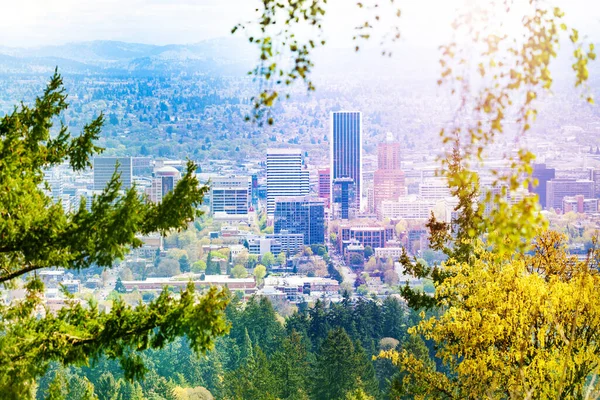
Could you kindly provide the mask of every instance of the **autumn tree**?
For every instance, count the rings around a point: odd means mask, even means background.
[[[104,119],[102,114],[86,125],[80,136],[71,136],[65,124],[55,125],[68,105],[61,77],[55,72],[43,93],[32,106],[22,104],[0,120],[0,224],[0,281],[7,290],[16,287],[18,278],[24,282],[25,296],[22,301],[0,304],[0,390],[4,399],[18,399],[29,398],[35,379],[44,374],[52,361],[67,365],[85,365],[103,355],[119,361],[127,379],[141,378],[144,372],[144,366],[138,351],[159,347],[184,334],[194,350],[199,352],[211,347],[213,338],[228,331],[223,316],[227,296],[214,288],[201,298],[190,284],[177,298],[165,290],[155,301],[132,308],[117,299],[109,312],[101,311],[93,300],[85,304],[70,298],[65,307],[53,314],[44,308],[44,286],[35,271],[56,266],[77,272],[95,266],[111,269],[116,258],[122,259],[131,249],[143,246],[138,236],[158,232],[162,234],[186,228],[189,222],[200,214],[198,208],[207,189],[201,186],[195,176],[196,165],[190,162],[173,191],[165,196],[160,204],[149,202],[133,188],[122,192],[119,177],[116,173],[102,192],[94,197],[91,204],[82,201],[78,210],[67,212],[46,194],[42,171],[66,162],[75,173],[91,167],[91,157],[103,150],[93,143],[99,136]]]
[[[588,63],[596,58],[594,45],[583,42],[577,29],[568,26],[563,10],[550,2],[535,0],[520,3],[510,0],[467,3],[458,11],[452,25],[454,31],[447,43],[441,43],[439,86],[448,90],[455,106],[453,122],[439,132],[444,149],[439,174],[447,180],[451,193],[458,201],[455,211],[457,216],[450,225],[432,215],[427,225],[433,250],[442,252],[447,259],[439,265],[430,266],[404,255],[401,260],[407,274],[430,279],[436,289],[433,297],[405,286],[401,292],[412,307],[442,308],[442,314],[424,319],[413,331],[437,343],[439,356],[452,372],[447,375],[433,370],[405,351],[383,353],[405,371],[412,384],[425,390],[412,394],[419,398],[583,398],[597,393],[598,340],[600,308],[593,293],[598,291],[596,250],[592,248],[587,261],[568,258],[562,239],[549,231],[534,195],[509,200],[512,194],[538,184],[531,176],[535,155],[523,147],[503,155],[508,168],[492,170],[492,188],[483,188],[477,170],[483,167],[490,150],[511,123],[517,140],[527,135],[537,116],[538,100],[552,90],[551,66],[561,44],[572,47],[572,66],[575,87],[583,87],[588,79]],[[280,92],[296,81],[304,82],[309,91],[315,90],[310,74],[313,67],[312,50],[326,43],[320,39],[328,5],[325,0],[289,2],[264,1],[254,22],[260,32],[249,40],[258,46],[260,60],[253,74],[266,83],[262,92],[254,97],[254,117],[259,121],[274,122],[268,108],[280,98]],[[356,31],[357,51],[361,40],[371,38],[376,25],[402,14],[400,9],[386,11],[383,2],[357,3],[358,7],[375,10]],[[393,22],[390,39],[400,38],[400,25]],[[511,20],[520,23],[520,29],[507,31],[506,26]],[[307,25],[312,28],[313,35],[296,35]],[[580,94],[590,103],[594,102],[585,87]],[[234,30],[245,30],[249,24],[241,24]],[[292,62],[279,62],[290,55]]]

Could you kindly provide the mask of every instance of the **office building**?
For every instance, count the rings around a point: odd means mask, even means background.
[[[392,239],[394,234],[394,226],[382,226],[378,223],[374,222],[364,222],[358,223],[348,222],[339,225],[337,235],[339,239],[340,252],[345,254],[345,249],[352,244],[359,244],[364,247],[370,246],[372,249],[385,247],[386,242]]]
[[[264,236],[268,239],[273,239],[280,243],[281,249],[287,256],[293,256],[303,251],[304,247],[304,234],[300,233],[291,233],[286,230],[281,230],[279,233],[267,234]]]
[[[324,243],[325,224],[324,217],[324,200],[312,198],[309,196],[298,196],[296,197],[283,197],[277,198],[274,216],[274,233],[279,233],[286,231],[289,233],[304,234],[304,245],[320,244]]]
[[[563,198],[563,202],[562,207],[564,213],[571,212],[587,214],[593,214],[598,212],[598,199],[594,198],[586,198],[582,195],[575,196],[568,196]]]
[[[430,200],[437,200],[446,198],[451,196],[450,189],[448,185],[447,180],[442,178],[437,178],[433,179],[429,179],[424,182],[419,184],[419,194],[423,199]]]
[[[270,253],[275,256],[279,255],[282,251],[281,244],[275,239],[263,237],[257,237],[253,238],[248,238],[248,250],[249,254],[258,256],[263,257],[266,253]]]
[[[355,218],[359,210],[359,205],[356,193],[357,188],[353,179],[351,178],[336,178],[332,183],[332,215],[334,219],[350,219]]]
[[[131,157],[94,157],[93,162],[93,190],[103,190],[110,181],[115,171],[120,174],[121,190],[127,190],[131,188],[133,183],[132,178],[133,174]]]
[[[539,184],[534,188],[531,184],[529,187],[529,191],[534,193],[538,195],[538,200],[542,208],[547,206],[546,194],[547,190],[547,182],[555,178],[555,169],[551,168],[546,168],[546,164],[534,164],[533,169],[532,178],[537,179]]]
[[[151,157],[132,157],[132,172],[133,176],[145,176],[150,177],[152,173],[153,167],[153,162]]]
[[[165,195],[166,195],[174,189],[177,183],[181,178],[181,173],[176,168],[169,166],[165,166],[154,171],[151,188],[150,189],[150,200],[156,203],[161,203]]]
[[[594,198],[594,182],[590,180],[562,179],[552,179],[546,183],[546,209],[562,210],[564,197],[570,197],[579,195],[583,195],[584,198]]]
[[[331,194],[331,181],[330,168],[325,168],[327,169],[322,169],[318,171],[318,197],[324,200],[327,208],[329,205]]]
[[[240,216],[245,217],[248,215],[251,204],[251,198],[252,184],[249,177],[235,177],[217,177],[212,179],[210,187],[210,208],[212,216],[218,216],[222,215],[231,216]]]
[[[277,197],[301,196],[309,194],[309,175],[308,170],[303,169],[301,149],[267,149],[267,215],[273,215],[275,211],[275,201]]]
[[[400,144],[396,142],[392,142],[391,134],[388,133],[387,141],[378,145],[378,169],[374,172],[373,181],[373,211],[377,213],[382,201],[391,200],[396,200],[400,197],[406,195],[405,180],[404,172],[401,170],[400,149]]]
[[[386,200],[381,202],[378,211],[378,219],[403,219],[408,220],[429,219],[433,210],[439,200],[429,199],[423,199],[422,197],[414,195],[400,197],[394,201],[390,201]]]
[[[361,112],[353,112],[344,111],[331,113],[331,138],[330,142],[331,160],[331,186],[333,192],[333,182],[340,178],[349,178],[353,180],[355,187],[353,193],[356,199],[352,202],[357,205],[358,210],[361,210],[362,183],[362,116]]]

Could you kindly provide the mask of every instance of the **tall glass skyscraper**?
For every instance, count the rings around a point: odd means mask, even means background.
[[[331,158],[331,180],[332,184],[337,178],[351,178],[354,182],[355,187],[354,191],[356,198],[355,203],[359,209],[361,205],[362,175],[362,113],[354,111],[331,112],[331,139],[330,144]]]

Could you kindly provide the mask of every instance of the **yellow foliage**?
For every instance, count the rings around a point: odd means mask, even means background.
[[[405,352],[387,351],[380,354],[408,372],[407,379],[419,382],[427,389],[421,398],[444,395],[451,398],[483,398],[496,399],[515,398],[558,399],[585,398],[587,393],[598,394],[594,376],[600,371],[600,275],[596,269],[598,258],[593,251],[585,262],[567,254],[563,237],[555,232],[545,232],[536,239],[533,254],[507,256],[487,251],[480,242],[476,247],[476,259],[470,263],[453,263],[451,259],[445,266],[451,276],[436,289],[436,295],[446,312],[439,316],[424,320],[410,332],[434,341],[439,345],[438,355],[457,375],[452,379],[425,366],[422,362]]]

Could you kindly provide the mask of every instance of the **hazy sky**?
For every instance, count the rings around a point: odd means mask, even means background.
[[[191,43],[211,38],[228,36],[233,25],[248,18],[257,4],[255,0],[0,0],[0,46],[26,47],[89,40],[117,40],[157,44],[180,43]],[[398,3],[403,11],[402,23],[404,40],[419,43],[439,43],[447,37],[453,9],[460,0],[406,0]],[[353,32],[353,26],[360,21],[360,12],[356,6],[356,0],[329,0],[326,35],[334,44],[349,45]],[[557,0],[577,22],[580,29],[594,35],[600,31],[600,0]],[[381,4],[388,4],[388,0],[380,0]],[[518,3],[529,0],[514,0]]]

